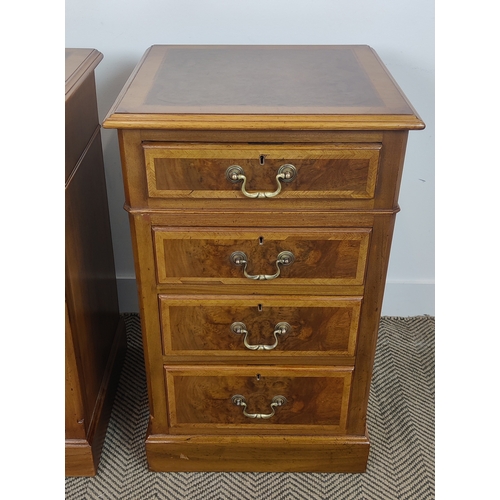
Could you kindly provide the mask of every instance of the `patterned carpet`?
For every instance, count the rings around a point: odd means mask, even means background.
[[[97,475],[93,478],[66,478],[66,499],[85,500],[103,499],[150,500],[331,500],[401,500],[405,499],[426,500],[434,498],[434,318],[426,316],[404,318],[382,317],[368,415],[369,434],[372,442],[367,472],[363,474],[275,473],[152,473],[148,471],[144,448],[144,442],[148,416],[146,385],[144,369],[139,317],[133,314],[126,314],[128,349]]]

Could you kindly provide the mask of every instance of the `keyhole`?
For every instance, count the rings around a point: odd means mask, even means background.
[[[256,377],[257,380],[260,381],[261,375],[259,374],[257,374]]]
[[[262,312],[263,309],[262,304],[258,304],[258,311],[261,312]]]
[[[264,237],[262,236],[260,236],[259,239],[259,244],[262,245],[264,241]]]
[[[260,165],[264,165],[265,163],[265,157],[264,155],[260,155],[259,159]]]

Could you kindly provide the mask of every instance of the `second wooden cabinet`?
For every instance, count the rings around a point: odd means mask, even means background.
[[[94,70],[103,57],[101,53],[92,49],[66,49],[66,137],[65,230],[65,376],[65,472],[67,476],[96,476],[126,348],[126,336],[124,320],[120,315],[113,253],[99,121],[98,116]]]

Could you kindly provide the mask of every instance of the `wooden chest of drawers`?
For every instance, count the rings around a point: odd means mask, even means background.
[[[150,420],[145,447],[150,468],[157,471],[286,471],[361,472],[366,469],[369,447],[366,418],[369,390],[385,281],[408,131],[425,127],[372,49],[366,46],[152,46],[146,53],[103,123],[105,127],[118,129],[126,196],[132,231],[148,381]]]
[[[96,474],[126,348],[125,326],[119,310],[102,149],[96,95],[94,70],[103,57],[101,53],[92,49],[66,49],[66,122],[65,229],[65,300],[66,304],[65,357],[65,476],[92,476]]]

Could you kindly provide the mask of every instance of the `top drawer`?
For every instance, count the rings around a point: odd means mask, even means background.
[[[374,198],[381,144],[375,143],[365,143],[316,145],[200,144],[144,142],[143,147],[145,157],[148,195],[153,198],[221,199],[272,198],[288,200],[299,199],[370,199]]]

